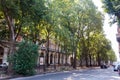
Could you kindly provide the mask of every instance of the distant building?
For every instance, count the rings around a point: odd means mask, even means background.
[[[119,56],[120,59],[120,27],[118,27],[117,30],[118,34],[117,32],[116,36],[118,44]]]

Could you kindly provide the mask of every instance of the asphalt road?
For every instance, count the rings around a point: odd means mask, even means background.
[[[119,77],[118,72],[114,72],[111,66],[110,68],[106,69],[94,68],[96,69],[87,69],[76,71],[70,71],[60,72],[54,73],[50,73],[39,75],[37,75],[29,77],[24,77],[12,79],[10,80],[120,80],[120,75]]]

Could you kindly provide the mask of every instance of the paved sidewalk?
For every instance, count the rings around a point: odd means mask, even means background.
[[[22,77],[10,79],[11,80],[24,80],[25,79],[26,80],[33,79],[37,77],[48,76],[55,74],[61,74],[65,73],[63,74],[68,73],[73,73],[77,71],[77,72],[80,71],[78,72],[83,72],[84,70],[84,72],[89,70],[96,69],[94,68],[82,68],[78,70],[65,71],[58,72],[54,72],[43,74],[33,75],[35,76]],[[97,68],[99,67],[95,67]]]
[[[31,77],[43,75],[56,74],[57,73],[66,72],[73,71],[80,70],[80,71],[89,69],[94,68],[100,68],[98,67],[93,67],[89,68],[85,67],[80,68],[82,67],[77,67],[77,69],[69,68],[71,69],[65,69],[67,70],[63,69],[54,70],[52,69],[45,72],[37,73],[38,74],[31,76],[27,76],[30,77]],[[18,78],[18,80],[19,80],[19,78],[24,78],[24,76],[12,75],[14,76],[9,75],[9,76],[4,74],[0,76],[0,80],[15,80]],[[26,78],[27,78],[27,77],[26,76]],[[14,79],[14,78],[15,78],[16,79]]]

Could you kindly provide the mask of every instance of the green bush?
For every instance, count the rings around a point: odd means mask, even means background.
[[[18,50],[17,51],[12,57],[12,59],[13,69],[15,73],[23,75],[33,75],[35,71],[35,67],[37,63],[38,55],[38,46],[31,42],[28,42],[24,41],[26,42],[21,42],[18,46]]]

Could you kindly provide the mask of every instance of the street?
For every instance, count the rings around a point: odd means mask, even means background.
[[[62,72],[50,73],[39,75],[37,75],[29,77],[24,77],[13,79],[10,80],[120,80],[120,75],[119,77],[118,73],[113,71],[112,67],[111,67],[107,69],[94,68],[96,69],[87,69],[76,71],[66,71]]]

